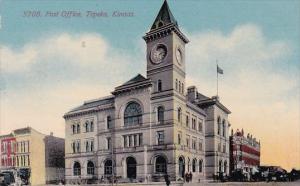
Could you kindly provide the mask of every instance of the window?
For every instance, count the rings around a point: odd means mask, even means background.
[[[186,145],[189,149],[190,143],[190,137],[188,135],[186,138]]]
[[[221,145],[222,144],[218,143],[218,151],[221,152]]]
[[[111,129],[112,127],[112,123],[111,116],[107,116],[107,129]]]
[[[86,143],[86,152],[89,152],[90,148],[89,147],[89,141],[84,142]]]
[[[165,158],[161,156],[159,156],[156,158],[155,169],[156,173],[167,173],[167,163]]]
[[[88,161],[87,166],[87,174],[90,175],[94,175],[94,168],[95,170],[94,163],[92,161]]]
[[[178,80],[176,78],[175,89],[178,90]]]
[[[227,152],[226,151],[226,144],[223,144],[223,153]]]
[[[81,174],[81,167],[79,162],[75,162],[73,166],[73,175],[76,176],[80,176]]]
[[[158,92],[162,91],[162,84],[161,80],[158,80],[158,83],[157,88]]]
[[[93,152],[94,148],[94,141],[92,140],[88,140],[85,142],[86,148],[86,152]]]
[[[227,161],[224,161],[224,171],[226,174],[227,170]]]
[[[188,157],[188,162],[187,167],[188,165],[187,169],[188,167],[188,172],[190,172],[190,159]]]
[[[221,120],[219,116],[217,122],[217,134],[220,135],[221,124]]]
[[[192,149],[194,149],[195,151],[196,147],[196,139],[194,137],[192,140]]]
[[[143,135],[141,134],[139,134],[139,146],[143,145]]]
[[[73,141],[71,144],[72,150],[73,153],[77,153],[80,152],[80,142],[78,139],[77,141]]]
[[[186,127],[189,127],[189,116],[187,114],[186,119]]]
[[[222,160],[220,160],[219,163],[219,172],[223,172],[222,169]]]
[[[85,132],[89,132],[89,121],[86,121],[85,124]]]
[[[138,103],[134,102],[132,102],[128,104],[125,110],[124,117],[124,125],[126,126],[130,126],[140,124],[142,123],[142,111],[141,107]]]
[[[157,141],[158,145],[164,144],[164,131],[158,131],[157,134]]]
[[[195,130],[196,130],[196,119],[192,118],[192,129]]]
[[[181,108],[178,108],[177,115],[178,122],[181,122],[181,116],[182,112],[181,114]]]
[[[203,162],[202,158],[200,161],[199,159],[199,172],[202,172]]]
[[[123,140],[124,144],[123,143],[124,147],[127,147],[127,136],[123,136]]]
[[[181,94],[181,82],[179,80],[179,91]]]
[[[107,139],[107,149],[111,149],[111,138],[109,136]]]
[[[76,152],[76,147],[75,142],[72,142],[71,145],[73,154],[74,153]]]
[[[184,84],[182,82],[182,89],[181,93],[184,94]]]
[[[224,119],[222,123],[223,129],[222,128],[223,135],[225,138],[225,131],[226,133],[225,125],[225,121]]]
[[[90,121],[90,132],[93,132],[94,130],[94,122],[92,121]]]
[[[90,147],[90,151],[93,152],[94,150],[94,141],[93,140],[89,142],[91,143]]]
[[[133,135],[133,140],[134,138],[133,142],[133,146],[138,146],[137,141],[137,135]]]
[[[199,142],[199,151],[202,151],[203,149],[203,144],[201,139]]]
[[[74,135],[76,133],[76,129],[75,125],[72,125],[72,131]]]
[[[199,132],[203,132],[203,125],[202,121],[199,121],[198,124],[198,130]]]
[[[80,141],[77,141],[76,144],[76,151],[77,153],[80,152]]]
[[[196,166],[197,160],[195,159],[193,159],[192,164],[192,172],[196,172]]]
[[[112,173],[112,161],[111,160],[107,160],[105,161],[104,170],[104,174],[107,175],[111,175]]]
[[[77,131],[75,132],[80,133],[80,124],[77,124]]]
[[[158,114],[158,121],[159,123],[163,123],[164,121],[164,109],[161,105],[160,108],[159,106],[157,110]]]
[[[182,133],[180,131],[178,134],[178,144],[181,144]]]

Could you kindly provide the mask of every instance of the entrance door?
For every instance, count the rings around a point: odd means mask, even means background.
[[[184,159],[181,157],[179,157],[179,175],[182,177],[184,177],[185,172],[185,168]]]
[[[126,159],[127,167],[127,178],[134,179],[136,179],[136,165],[137,165],[136,161],[133,157],[129,157]]]

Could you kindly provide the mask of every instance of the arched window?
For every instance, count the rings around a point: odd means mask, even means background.
[[[196,172],[196,166],[197,160],[195,159],[193,159],[192,164],[192,172]]]
[[[160,106],[159,106],[157,110],[158,117],[158,121],[159,123],[163,123],[164,121],[164,107]]]
[[[155,169],[156,173],[167,173],[167,163],[165,158],[161,156],[159,156],[156,158]]]
[[[75,162],[73,166],[73,172],[74,176],[78,176],[81,175],[81,167],[79,162]]]
[[[107,129],[111,129],[112,127],[112,123],[111,116],[107,116]]]
[[[111,160],[107,160],[105,161],[104,170],[104,174],[107,175],[111,175],[112,173],[112,161]]]
[[[225,131],[226,133],[225,124],[225,120],[223,120],[222,125],[223,129],[222,130],[224,138],[225,136]]]
[[[94,175],[94,169],[95,171],[94,163],[92,161],[88,161],[87,166],[87,174],[90,175]]]
[[[200,161],[199,159],[199,172],[202,172],[203,162],[202,158]]]
[[[177,113],[178,111],[177,116],[178,122],[181,122],[181,117],[182,113],[181,112],[181,108],[178,108],[178,109]]]
[[[128,104],[125,110],[124,117],[124,125],[126,126],[130,126],[140,124],[142,123],[142,111],[141,107],[138,103],[134,102],[132,102]]]
[[[220,135],[221,125],[221,119],[222,118],[218,117],[217,124],[217,134]]]
[[[161,80],[158,80],[157,88],[158,92],[162,91],[162,84]]]

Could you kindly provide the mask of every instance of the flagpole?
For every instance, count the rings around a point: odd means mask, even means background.
[[[218,96],[218,60],[216,60],[216,64],[217,72],[217,98]]]

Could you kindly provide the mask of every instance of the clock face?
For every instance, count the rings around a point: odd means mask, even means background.
[[[157,44],[159,45],[155,45],[151,51],[151,61],[156,64],[157,64],[161,63],[166,56],[167,54],[167,48],[166,46],[162,44]]]
[[[182,62],[182,53],[180,49],[181,48],[177,48],[176,53],[176,58],[178,63],[181,64]]]

